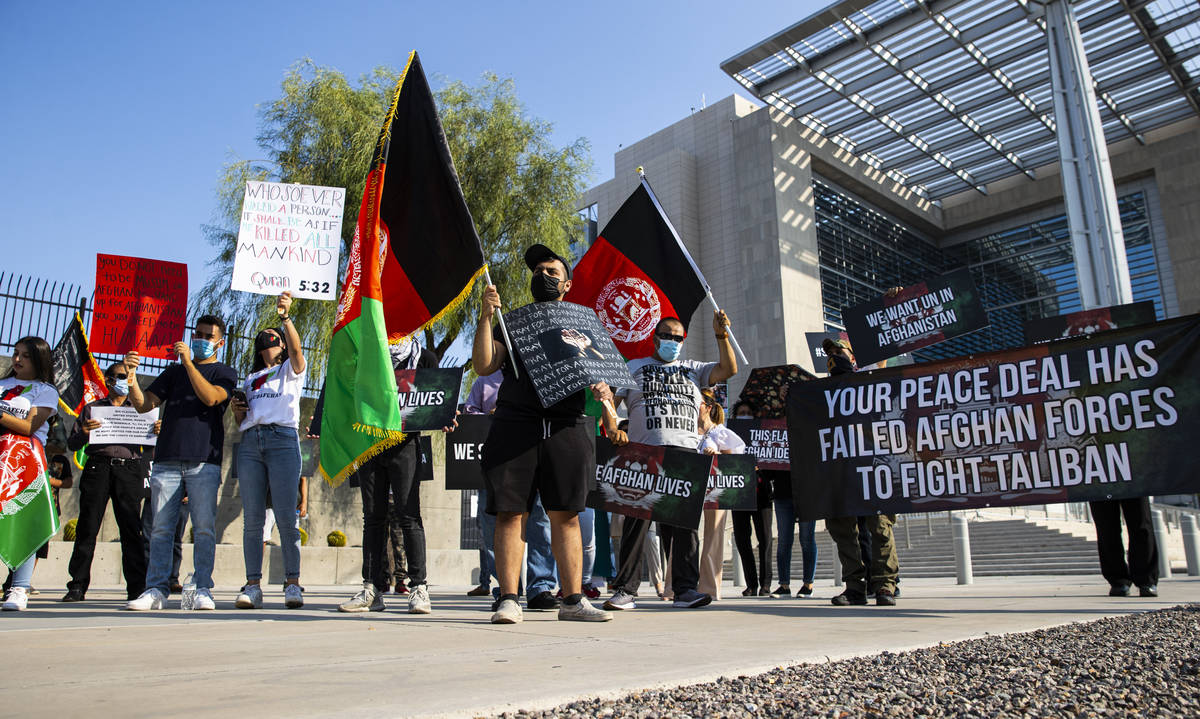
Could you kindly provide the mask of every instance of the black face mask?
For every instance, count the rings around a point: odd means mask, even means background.
[[[837,375],[850,373],[854,373],[856,369],[853,362],[848,358],[840,354],[836,355],[828,355],[829,367],[829,375]]]
[[[539,272],[534,274],[531,280],[531,284],[530,289],[533,299],[538,302],[554,301],[558,299],[562,294],[559,288],[560,281],[556,278],[544,273]]]

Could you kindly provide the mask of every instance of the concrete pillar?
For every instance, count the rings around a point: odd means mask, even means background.
[[[1165,523],[1163,514],[1161,510],[1151,510],[1153,528],[1158,551],[1159,576],[1160,580],[1171,579],[1171,566],[1169,556],[1167,549],[1168,544],[1167,529]]]
[[[955,515],[952,520],[952,529],[954,553],[955,557],[957,583],[961,585],[973,584],[973,571],[969,535],[969,524],[965,516]]]
[[[1200,576],[1200,532],[1197,527],[1196,517],[1192,514],[1183,514],[1181,518],[1181,529],[1187,563],[1187,576]]]

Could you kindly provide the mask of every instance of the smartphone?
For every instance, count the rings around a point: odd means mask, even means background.
[[[234,390],[233,394],[233,398],[238,401],[242,403],[247,403],[247,396],[243,390]]]

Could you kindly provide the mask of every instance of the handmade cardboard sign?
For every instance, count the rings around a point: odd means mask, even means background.
[[[123,354],[132,350],[146,357],[165,359],[175,357],[172,348],[175,342],[187,340],[184,336],[188,286],[187,264],[113,255],[98,254],[94,306],[90,342],[93,353]]]
[[[232,289],[260,294],[275,295],[287,290],[293,297],[336,301],[338,290],[338,267],[345,192],[343,188],[255,181],[249,181],[246,186],[232,277]]]

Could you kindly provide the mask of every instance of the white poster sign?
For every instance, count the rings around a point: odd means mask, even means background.
[[[93,406],[90,410],[91,419],[100,421],[102,426],[89,432],[89,444],[119,444],[156,445],[157,437],[152,428],[159,417],[158,407],[141,415],[134,408],[127,406]]]
[[[338,290],[338,264],[345,193],[343,188],[251,181],[246,186],[232,279],[232,289],[270,295],[290,291],[293,297],[336,301]]]

